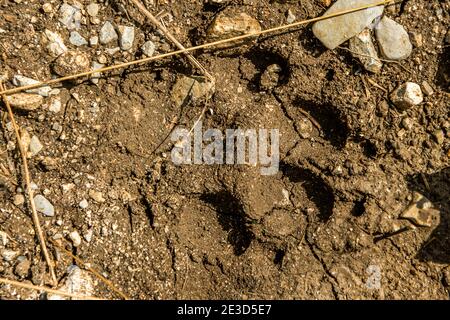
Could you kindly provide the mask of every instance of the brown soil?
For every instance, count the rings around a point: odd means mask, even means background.
[[[107,74],[96,86],[87,81],[80,84],[66,83],[60,88],[64,110],[56,114],[43,108],[27,113],[16,113],[18,124],[38,136],[45,149],[30,161],[32,179],[56,208],[56,217],[40,219],[48,238],[76,230],[82,235],[92,228],[93,238],[74,249],[69,241],[67,248],[99,270],[119,288],[134,299],[448,299],[450,282],[449,121],[449,47],[444,40],[448,27],[449,1],[410,0],[389,15],[410,31],[421,33],[425,42],[405,62],[385,64],[381,74],[368,74],[349,52],[341,49],[327,51],[312,34],[310,25],[293,32],[261,37],[256,42],[232,54],[221,52],[197,52],[196,57],[218,80],[202,125],[209,128],[278,128],[281,133],[281,171],[275,176],[261,176],[257,168],[242,166],[176,166],[170,161],[171,143],[167,138],[175,123],[190,128],[202,112],[203,104],[189,104],[180,109],[170,101],[171,91],[179,74],[197,74],[185,58],[172,58]],[[41,80],[51,78],[51,58],[41,44],[41,34],[46,29],[57,30],[57,17],[42,12],[42,0],[17,3],[5,0],[0,3],[0,27],[8,32],[0,33],[1,69],[12,75],[18,72]],[[261,21],[263,29],[285,24],[287,10],[291,9],[299,20],[317,16],[326,11],[320,0],[305,0],[300,2],[252,1],[233,1],[227,6],[217,7],[194,1],[161,1],[157,8],[148,6],[154,14],[162,10],[172,13],[174,20],[167,25],[176,38],[187,47],[204,42],[205,29],[220,10],[245,12]],[[4,231],[13,239],[7,246],[32,262],[30,272],[21,278],[14,273],[15,262],[0,262],[0,276],[44,285],[46,270],[27,205],[14,206],[12,200],[21,182],[18,152],[5,150],[7,143],[15,138],[2,122],[0,162],[11,176],[0,175],[0,231]],[[386,92],[372,85],[367,77],[390,92],[400,83],[428,81],[436,91],[420,105],[403,112],[388,104]],[[418,228],[398,234],[394,232],[412,223],[398,218],[411,201],[413,190],[422,193],[440,210],[440,220],[431,228]],[[156,33],[138,10],[127,4],[128,18],[114,1],[99,13],[100,21],[114,20],[119,24],[134,24],[139,30],[135,44],[136,49]],[[276,87],[262,91],[260,80],[265,69],[275,62],[282,67],[281,78]],[[30,291],[0,286],[0,297],[7,299],[36,298]],[[365,285],[372,275],[371,266],[377,266],[381,273],[381,289],[370,289]],[[59,252],[56,272],[62,279],[72,259]],[[116,54],[108,63],[131,60],[142,57],[138,49],[131,55]],[[98,204],[87,195],[90,189],[102,192],[107,201]],[[308,117],[318,124],[306,139],[302,131]],[[110,298],[117,297],[100,283],[95,295]],[[434,137],[435,130],[444,130],[444,143],[439,144]],[[80,29],[85,36],[102,25],[88,25]],[[61,125],[64,139],[51,128],[55,123]],[[412,119],[413,127],[405,129],[401,122],[406,118]],[[78,205],[83,198],[89,200],[89,207],[83,210]],[[59,31],[69,46],[67,29],[61,27]],[[62,185],[74,183],[70,191],[63,192]],[[439,20],[435,11],[442,8],[445,16]],[[160,43],[160,53],[171,47]],[[92,57],[98,49],[86,47]]]

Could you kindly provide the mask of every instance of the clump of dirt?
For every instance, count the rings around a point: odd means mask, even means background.
[[[56,215],[40,218],[47,237],[61,242],[75,255],[90,263],[129,297],[143,299],[448,299],[450,281],[449,124],[448,42],[448,4],[441,1],[411,0],[389,13],[409,31],[422,34],[423,42],[406,61],[384,64],[381,74],[371,74],[345,49],[326,50],[306,25],[293,32],[262,36],[232,54],[209,50],[194,55],[216,79],[214,94],[208,101],[202,120],[203,128],[230,129],[277,128],[280,132],[280,167],[277,175],[262,176],[259,167],[240,165],[174,165],[170,156],[173,145],[169,137],[174,127],[192,128],[203,111],[204,103],[175,105],[170,95],[180,75],[198,75],[185,58],[175,57],[104,74],[96,85],[87,79],[81,83],[63,83],[57,95],[46,98],[43,106],[35,111],[15,113],[21,128],[38,137],[44,148],[29,161],[36,194],[43,194],[55,207]],[[43,2],[20,3],[5,1],[0,12],[1,68],[9,78],[18,73],[40,80],[51,78],[53,58],[40,40],[45,29],[58,31],[72,49],[85,50],[94,60],[102,56],[111,64],[142,58],[141,46],[150,39],[156,43],[158,52],[170,51],[170,46],[137,9],[120,1],[111,3],[100,1],[99,24],[87,17],[79,32],[86,38],[97,34],[104,21],[137,27],[134,49],[109,55],[103,46],[75,47],[69,43],[69,33],[58,21],[58,0],[50,12],[43,11]],[[26,203],[16,198],[23,193],[19,157],[13,146],[14,136],[3,110],[0,158],[0,229],[10,240],[0,244],[0,252],[14,252],[18,258],[0,260],[0,276],[40,285],[50,284]],[[186,47],[203,42],[209,25],[221,11],[243,12],[257,19],[265,29],[286,23],[288,9],[300,20],[320,16],[326,9],[321,1],[230,1],[224,6],[198,1],[159,1],[147,6],[154,13],[165,11],[173,18],[164,20],[169,30]],[[389,103],[389,93],[405,81],[428,82],[435,90],[423,103],[403,112]],[[430,227],[419,227],[400,217],[412,200],[415,190],[427,197],[440,212],[440,219]],[[63,279],[74,260],[50,245],[59,279]],[[0,285],[1,299],[36,299],[37,293]],[[97,297],[119,298],[100,282],[95,288]],[[75,230],[82,236],[82,243],[75,248],[68,235]],[[51,111],[54,99],[61,100],[61,112]],[[29,269],[17,271],[17,264],[28,259]],[[78,1],[86,7],[92,1]]]

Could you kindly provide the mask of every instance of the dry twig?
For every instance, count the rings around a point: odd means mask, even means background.
[[[34,201],[33,192],[31,185],[31,180],[28,166],[27,155],[26,151],[22,143],[21,137],[19,133],[19,129],[15,120],[13,112],[9,103],[5,95],[3,95],[3,100],[9,115],[16,136],[17,142],[22,160],[27,193],[28,195],[32,218],[35,226],[41,247],[46,261],[49,268],[49,270],[54,286],[58,285],[56,275],[54,269],[54,264],[52,259],[48,251],[46,244],[44,235],[41,227],[39,218]],[[5,90],[2,82],[0,82],[0,90]]]

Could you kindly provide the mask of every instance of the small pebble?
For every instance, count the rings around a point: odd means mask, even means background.
[[[43,12],[47,13],[51,13],[53,10],[53,8],[51,4],[49,3],[44,3],[42,6],[42,8]]]
[[[85,199],[84,199],[79,203],[79,207],[82,209],[84,209],[88,208],[89,205],[87,200]]]
[[[148,57],[154,56],[153,55],[154,53],[156,48],[155,43],[151,41],[148,41],[144,43],[141,48],[142,52]]]
[[[15,75],[13,78],[13,84],[20,87],[23,86],[31,85],[39,83],[39,81],[20,75]],[[44,86],[34,89],[26,90],[27,93],[36,93],[44,97],[47,97],[52,89],[48,86]]]
[[[92,3],[86,6],[86,10],[89,16],[94,17],[96,17],[99,11],[99,5],[95,3]]]
[[[77,46],[81,46],[86,45],[88,44],[87,40],[76,31],[72,31],[70,34],[69,42],[73,45]]]
[[[120,45],[121,49],[126,51],[131,49],[133,45],[135,35],[135,31],[133,27],[127,26],[119,26],[118,29],[120,36]]]
[[[55,213],[53,205],[43,196],[41,195],[37,195],[34,197],[34,201],[36,208],[36,210],[44,215],[49,217],[53,217]]]
[[[17,206],[19,206],[23,204],[25,200],[25,198],[23,194],[16,194],[13,199],[13,204]]]
[[[99,203],[104,203],[106,201],[102,193],[98,191],[94,190],[91,189],[88,194],[89,194],[90,198],[91,198],[95,201]]]
[[[427,81],[423,81],[422,84],[422,90],[425,95],[429,96],[433,95],[434,91],[434,90],[431,86]]]
[[[288,9],[287,13],[287,17],[286,22],[289,24],[293,23],[296,19],[296,17],[292,11],[291,9]]]
[[[99,42],[98,36],[93,36],[89,38],[89,42],[90,46],[97,46],[98,44],[98,40]]]
[[[14,260],[19,254],[19,252],[17,251],[5,249],[1,251],[1,254],[2,256],[5,261],[10,262]]]
[[[72,242],[74,247],[78,247],[81,243],[82,240],[78,232],[79,231],[74,231],[70,233],[69,232],[69,237]]]
[[[59,99],[53,99],[49,106],[49,111],[50,111],[54,113],[59,113],[61,111],[62,105],[61,100]]]
[[[118,39],[118,36],[115,30],[113,25],[108,21],[106,21],[102,27],[99,34],[99,40],[101,44],[107,44]]]
[[[33,136],[30,141],[29,148],[30,152],[30,156],[32,157],[36,155],[43,149],[43,145],[42,144],[37,136]]]
[[[66,4],[68,3],[63,3],[61,6],[59,11],[60,15],[59,21],[64,25],[65,25],[68,30],[79,29],[81,25],[81,20],[82,16],[81,11],[80,9],[73,6]]]
[[[417,83],[407,82],[398,87],[390,96],[391,100],[399,109],[404,110],[408,109],[423,102],[423,95],[420,87]]]

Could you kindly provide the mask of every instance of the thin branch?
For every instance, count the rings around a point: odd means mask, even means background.
[[[41,86],[59,83],[67,80],[71,80],[95,74],[128,67],[131,66],[161,59],[202,49],[208,48],[232,42],[242,40],[261,35],[276,32],[323,20],[355,12],[378,6],[402,2],[403,0],[396,1],[394,2],[390,0],[380,1],[380,2],[334,13],[323,16],[305,20],[260,31],[213,42],[200,45],[155,56],[132,61],[120,64],[102,68],[68,76],[45,81],[34,84],[1,91],[0,95],[11,94],[41,87]]]
[[[19,133],[19,129],[16,123],[12,109],[6,96],[3,94],[3,100],[8,112],[15,133],[21,156],[23,164],[24,174],[27,192],[30,206],[32,214],[32,218],[36,229],[39,240],[45,259],[49,268],[49,270],[54,286],[58,285],[56,275],[54,269],[54,263],[48,252],[46,244],[44,235],[42,229],[40,225],[40,220],[37,212],[36,207],[34,202],[33,191],[31,187],[31,180],[28,166],[27,155],[26,151],[23,146],[21,137]],[[0,82],[0,91],[5,89],[2,82]]]
[[[105,299],[89,296],[85,296],[69,293],[62,291],[49,288],[41,286],[37,286],[20,282],[15,281],[3,278],[0,278],[0,283],[4,283],[5,284],[19,287],[33,290],[42,291],[53,294],[57,295],[70,297],[72,298],[76,298],[80,300],[105,300]]]

